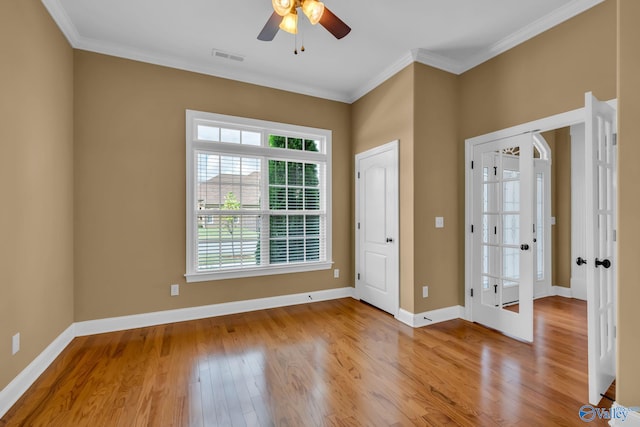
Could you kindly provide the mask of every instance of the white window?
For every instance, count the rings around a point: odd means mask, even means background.
[[[186,114],[187,226],[187,268],[186,277],[189,282],[317,270],[331,268],[331,131],[325,130],[187,110]]]

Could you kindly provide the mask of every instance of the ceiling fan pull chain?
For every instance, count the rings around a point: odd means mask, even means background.
[[[295,34],[294,37],[294,54],[296,55],[298,54],[297,45],[297,34]]]

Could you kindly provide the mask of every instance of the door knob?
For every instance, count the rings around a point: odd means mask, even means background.
[[[521,246],[521,250],[523,250],[524,251],[529,250],[529,245],[527,244],[522,244]]]
[[[393,242],[393,238],[386,238],[386,242],[388,243],[392,243]]]
[[[601,265],[602,266],[607,269],[611,267],[611,263],[610,260],[606,259],[600,261],[597,257],[595,261],[596,268]]]
[[[587,261],[582,258],[583,257],[578,257],[576,261],[576,263],[578,266],[582,266],[583,264],[587,264]]]

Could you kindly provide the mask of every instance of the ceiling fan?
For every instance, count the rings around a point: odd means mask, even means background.
[[[292,34],[297,34],[298,9],[301,7],[302,11],[313,25],[319,23],[339,40],[344,37],[351,31],[350,27],[328,9],[321,1],[315,0],[272,0],[274,11],[259,34],[257,38],[263,41],[272,41],[277,33],[279,29],[281,29]]]

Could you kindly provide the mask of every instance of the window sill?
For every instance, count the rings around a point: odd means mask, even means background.
[[[187,283],[221,280],[237,278],[254,277],[282,274],[306,272],[332,269],[333,262],[320,262],[318,263],[311,263],[263,267],[251,269],[223,270],[225,271],[192,273],[185,274]]]

